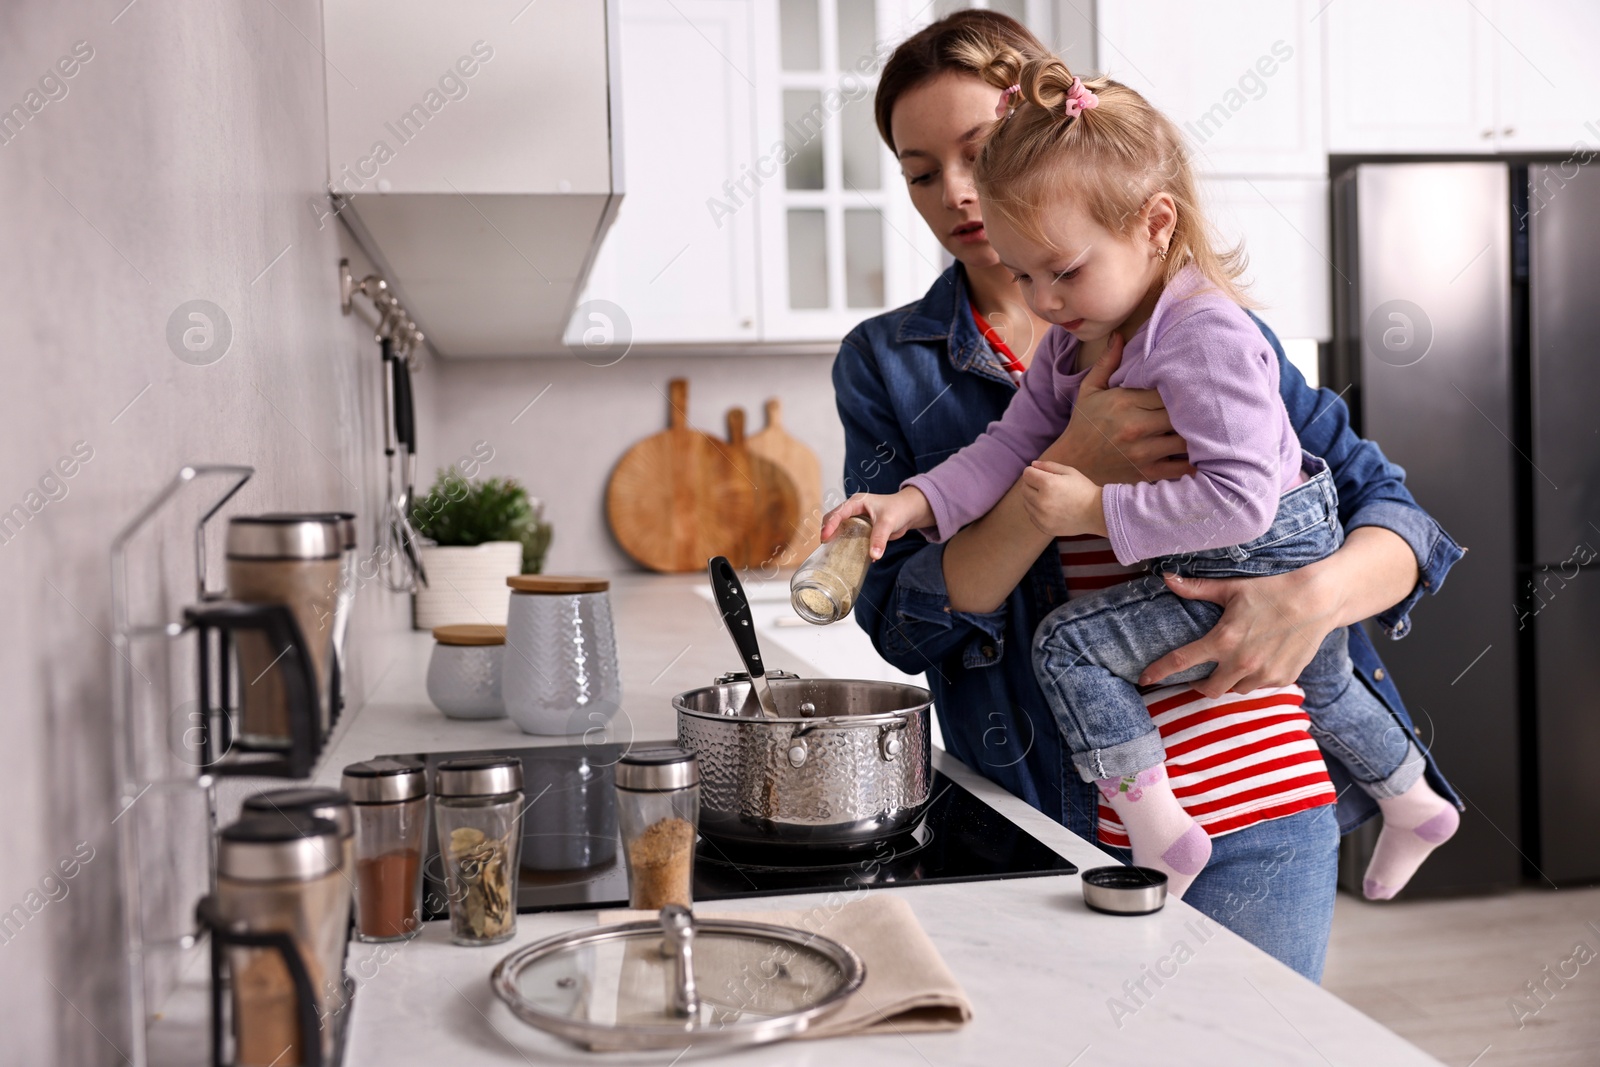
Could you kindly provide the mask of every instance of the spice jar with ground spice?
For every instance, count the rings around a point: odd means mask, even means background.
[[[820,545],[796,570],[791,580],[791,604],[800,617],[815,624],[824,625],[840,621],[850,613],[862,587],[870,562],[871,523],[863,517],[856,516],[844,521],[830,541]]]
[[[427,785],[424,763],[413,759],[380,758],[345,766],[342,777],[342,789],[351,799],[355,814],[356,937],[361,941],[384,942],[408,939],[421,931],[423,856],[426,841]]]
[[[434,806],[440,853],[445,871],[452,939],[456,944],[474,946],[495,944],[513,937],[516,925],[516,897],[523,803],[521,761],[514,757],[492,756],[447,760],[437,766]]]
[[[695,756],[674,746],[634,750],[622,758],[616,766],[618,820],[627,864],[631,908],[655,910],[670,904],[693,906],[693,870],[699,806],[699,773]]]

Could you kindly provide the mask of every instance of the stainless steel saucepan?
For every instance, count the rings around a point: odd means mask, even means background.
[[[725,675],[714,685],[675,696],[680,746],[697,755],[701,777],[700,830],[709,837],[764,844],[784,843],[836,848],[866,845],[913,828],[928,804],[932,777],[929,718],[932,695],[924,688],[891,682],[843,679],[807,679],[763,668],[746,599],[732,568],[719,556],[710,565],[717,602],[750,672]]]
[[[675,696],[680,746],[697,755],[701,777],[700,828],[706,836],[754,843],[846,847],[866,845],[914,828],[931,796],[930,692],[923,688],[890,682],[842,679],[805,679],[773,670],[766,674],[778,716],[759,718],[746,674],[725,675],[714,685]]]

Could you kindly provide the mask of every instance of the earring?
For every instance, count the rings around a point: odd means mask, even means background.
[[[1163,262],[1167,261],[1168,254],[1168,250],[1165,246],[1157,249],[1159,259]]]

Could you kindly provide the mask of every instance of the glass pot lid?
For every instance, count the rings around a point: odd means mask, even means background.
[[[827,938],[782,926],[733,920],[694,919],[687,909],[670,904],[657,919],[576,930],[526,946],[501,960],[490,977],[495,992],[521,1020],[575,1044],[600,1051],[750,1045],[792,1037],[843,1005],[865,980],[865,965],[852,950]]]

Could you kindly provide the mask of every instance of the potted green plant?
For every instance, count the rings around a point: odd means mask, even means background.
[[[414,625],[418,630],[459,623],[505,624],[510,596],[505,577],[519,573],[540,573],[551,538],[551,526],[542,519],[542,504],[529,496],[525,488],[509,477],[469,481],[453,467],[440,471],[431,490],[412,507],[412,523],[422,538],[418,549],[429,582],[414,595]]]

